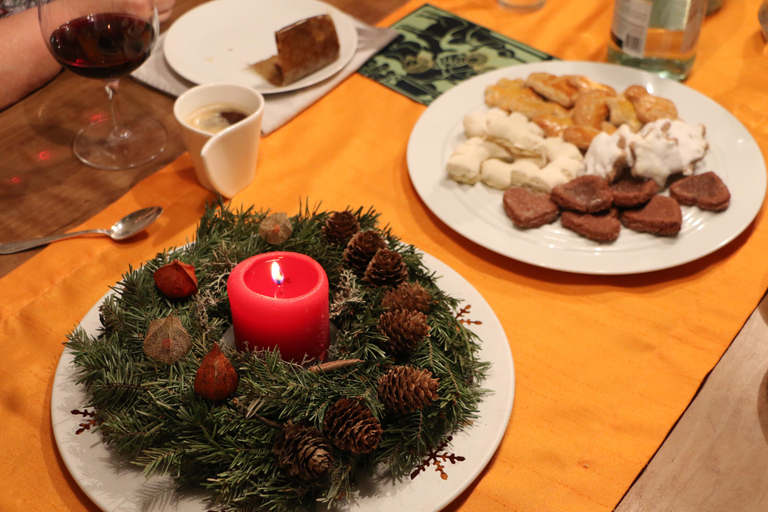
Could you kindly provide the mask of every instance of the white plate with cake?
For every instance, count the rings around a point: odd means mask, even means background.
[[[357,32],[350,17],[334,7],[316,0],[218,0],[200,5],[181,16],[168,30],[163,46],[164,56],[170,67],[185,79],[197,84],[225,82],[251,86],[265,94],[288,92],[316,84],[338,73],[352,58],[357,50],[358,40]],[[253,66],[278,54],[276,33],[299,22],[322,15],[328,15],[333,25],[338,43],[337,57],[316,71],[288,83],[271,82]],[[317,45],[298,42],[296,46],[312,48]],[[307,59],[314,60],[315,56],[307,55]]]
[[[562,61],[554,61],[513,66],[489,72],[466,81],[450,89],[430,105],[415,125],[408,144],[407,161],[411,181],[427,207],[450,228],[481,246],[519,261],[546,268],[584,274],[632,274],[660,270],[684,264],[701,258],[728,244],[748,227],[762,207],[766,189],[766,167],[759,147],[745,127],[731,114],[713,100],[682,84],[631,68],[601,63]],[[450,179],[446,170],[448,160],[456,148],[466,140],[463,122],[467,114],[488,110],[484,98],[485,88],[503,79],[526,79],[532,73],[547,73],[558,76],[579,75],[609,86],[620,92],[632,85],[640,85],[649,92],[675,102],[679,118],[689,123],[699,123],[705,126],[708,149],[700,165],[706,171],[714,171],[727,186],[731,196],[729,207],[723,212],[705,211],[693,206],[682,206],[682,227],[676,236],[656,236],[623,228],[614,243],[596,243],[562,227],[559,220],[535,229],[517,229],[505,212],[502,202],[503,191],[479,184],[467,185]]]

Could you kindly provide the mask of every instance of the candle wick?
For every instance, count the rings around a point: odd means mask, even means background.
[[[281,282],[279,285],[278,283],[275,293],[275,298],[279,298],[280,299],[284,298],[284,290],[283,285]]]

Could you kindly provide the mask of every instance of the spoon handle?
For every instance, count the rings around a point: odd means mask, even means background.
[[[3,243],[0,243],[0,255],[9,254],[20,252],[44,245],[48,244],[52,242],[64,239],[76,237],[88,234],[109,234],[108,230],[100,229],[94,229],[50,236],[41,238]]]

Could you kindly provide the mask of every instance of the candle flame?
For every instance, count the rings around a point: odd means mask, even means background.
[[[278,262],[274,261],[271,266],[271,272],[273,281],[278,285],[282,285],[284,279],[284,275],[281,270],[280,266]]]

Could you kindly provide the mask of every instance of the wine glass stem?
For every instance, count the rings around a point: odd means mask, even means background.
[[[118,97],[118,92],[119,80],[110,80],[105,82],[105,88],[108,96],[113,123],[113,131],[110,137],[117,138],[123,138],[129,135],[129,130],[123,127],[120,116]]]

